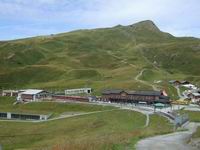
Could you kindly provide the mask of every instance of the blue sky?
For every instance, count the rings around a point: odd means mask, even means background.
[[[200,0],[0,0],[0,40],[5,40],[28,37],[42,35],[46,35],[64,32],[79,29],[85,29],[114,26],[119,24],[123,25],[127,25],[144,20],[153,20],[159,28],[176,36],[191,36],[200,37]]]

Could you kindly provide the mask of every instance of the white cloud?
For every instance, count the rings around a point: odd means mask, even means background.
[[[196,33],[200,33],[200,24],[199,20],[200,12],[200,1],[198,0],[152,0],[75,0],[11,0],[0,0],[0,20],[2,20],[0,26],[0,32],[1,30],[1,26],[9,25],[9,27],[14,27],[17,23],[17,26],[25,26],[26,28],[30,28],[30,30],[46,31],[46,26],[49,26],[54,29],[55,32],[63,31],[63,29],[70,30],[80,28],[89,28],[102,27],[113,26],[119,24],[127,25],[139,21],[149,19],[153,20],[159,27],[163,30],[169,31],[176,35],[185,35],[192,34],[190,35],[200,36]]]

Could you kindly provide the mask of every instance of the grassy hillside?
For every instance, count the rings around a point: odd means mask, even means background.
[[[150,117],[150,126],[145,128],[144,129],[145,121],[145,115],[140,113],[126,110],[114,110],[116,111],[105,112],[96,114],[92,114],[83,116],[79,116],[71,118],[40,123],[26,123],[20,122],[16,123],[12,122],[0,122],[1,128],[0,135],[0,140],[5,150],[14,149],[47,149],[62,150],[60,149],[81,150],[98,150],[125,149],[133,149],[136,142],[140,139],[148,136],[152,136],[158,134],[162,134],[172,132],[172,125],[164,118],[154,115]],[[161,124],[157,124],[158,121]]]
[[[128,26],[123,26],[119,25],[112,28],[97,29],[89,30],[81,30],[55,35],[30,38],[4,42],[0,42],[0,88],[50,88],[59,89],[79,87],[89,86],[96,89],[97,94],[101,89],[106,88],[148,89],[151,89],[152,87],[137,81],[133,78],[144,68],[148,68],[147,76],[140,78],[151,83],[155,80],[161,80],[166,81],[170,79],[187,79],[200,85],[200,70],[198,69],[200,65],[200,40],[195,38],[177,38],[167,33],[160,31],[152,21],[144,21]],[[158,87],[163,88],[164,84],[160,84]]]

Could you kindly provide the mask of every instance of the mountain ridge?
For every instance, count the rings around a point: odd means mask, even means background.
[[[4,40],[6,41],[2,40],[2,42],[0,39],[0,43],[3,43],[16,41],[23,40],[27,40],[35,38],[52,38],[52,37],[61,35],[75,32],[85,31],[94,30],[107,29],[119,27],[119,28],[122,27],[130,27],[139,28],[143,28],[154,31],[166,33],[170,35],[171,36],[173,36],[179,38],[191,38],[200,39],[200,38],[192,36],[182,36],[178,37],[171,34],[170,33],[161,31],[157,26],[152,20],[142,20],[144,21],[140,21],[133,24],[127,25],[121,25],[121,24],[111,27],[106,28],[108,27],[106,27],[90,29],[79,29],[66,32],[54,34],[53,33],[49,35],[42,35],[30,37],[21,38],[10,40]]]
[[[0,42],[0,88],[7,88],[20,87],[47,88],[58,88],[91,86],[98,90],[105,88],[148,89],[152,88],[133,79],[144,67],[148,70],[142,75],[147,77],[141,77],[149,80],[153,83],[156,80],[162,80],[166,82],[171,79],[178,78],[192,81],[196,83],[200,83],[200,71],[197,69],[200,64],[200,40],[195,38],[183,37],[182,38],[173,36],[171,34],[163,32],[151,21],[147,20],[132,25],[124,26],[117,26],[110,28],[103,28],[87,30],[78,30],[54,35],[46,36],[34,37],[26,39],[3,42]],[[159,84],[158,87],[162,88],[165,85]]]

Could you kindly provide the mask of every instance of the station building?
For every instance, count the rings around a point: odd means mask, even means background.
[[[132,103],[139,104],[141,103],[149,105],[157,103],[168,104],[170,104],[170,98],[167,96],[166,96],[165,92],[161,91],[135,91],[119,90],[115,90],[111,89],[113,90],[104,90],[102,91],[102,95],[101,100],[104,101],[110,102],[123,103]]]

